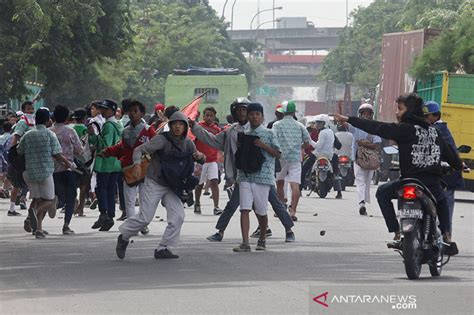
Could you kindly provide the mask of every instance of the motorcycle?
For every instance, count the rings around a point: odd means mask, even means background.
[[[401,239],[390,244],[388,248],[395,248],[403,258],[406,274],[409,279],[418,279],[420,275],[423,264],[428,264],[431,276],[440,276],[442,271],[442,267],[449,262],[450,256],[444,261],[445,246],[456,246],[455,243],[448,244],[443,241],[443,237],[438,225],[436,199],[429,190],[420,180],[412,178],[405,178],[400,181],[398,192],[398,211]],[[458,150],[462,153],[470,152],[470,147],[466,146],[461,146]],[[442,164],[444,171],[448,171],[451,167]],[[393,148],[387,150],[393,152]]]
[[[345,187],[347,186],[351,186],[354,184],[354,180],[355,180],[352,168],[352,163],[351,158],[345,155],[341,155],[338,157],[339,165],[339,174],[341,178],[341,182],[342,190],[345,191]]]
[[[317,193],[320,198],[325,198],[333,186],[333,180],[332,167],[329,159],[325,157],[317,157],[316,161],[313,166],[311,173],[309,182],[310,190],[307,196],[310,196],[313,191]]]

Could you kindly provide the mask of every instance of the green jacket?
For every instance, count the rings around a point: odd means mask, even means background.
[[[96,152],[99,153],[106,148],[116,144],[121,140],[121,136],[123,129],[122,125],[114,120],[105,122],[99,135],[91,135],[88,141],[96,147]],[[100,157],[96,157],[94,167],[94,171],[99,172],[106,173],[119,172],[122,170],[120,161],[114,157],[104,158]]]

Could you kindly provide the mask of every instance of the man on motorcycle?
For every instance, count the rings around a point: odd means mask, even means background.
[[[313,153],[317,158],[322,156],[326,158],[330,161],[332,159],[333,155],[334,138],[334,134],[329,128],[329,116],[325,114],[321,114],[316,116],[315,124],[316,122],[316,127],[319,131],[319,134],[317,142],[313,141],[312,145],[314,148]]]
[[[448,233],[449,225],[449,211],[447,202],[441,186],[441,177],[442,173],[441,160],[448,162],[456,170],[462,170],[462,164],[456,151],[447,145],[434,127],[425,122],[423,110],[423,101],[417,94],[413,93],[400,96],[396,99],[397,107],[397,112],[395,113],[398,123],[386,123],[346,116],[336,115],[337,122],[348,123],[369,133],[378,135],[384,138],[396,141],[399,147],[401,178],[414,178],[422,181],[437,199],[437,213],[440,223],[439,227],[443,235],[444,241],[452,246],[446,247],[446,254],[451,255],[458,254],[456,244],[452,242]],[[399,181],[393,181],[380,186],[377,191],[376,196],[386,222],[389,232],[395,233],[394,241],[400,240],[400,230],[392,200],[397,198],[397,192],[399,185]]]

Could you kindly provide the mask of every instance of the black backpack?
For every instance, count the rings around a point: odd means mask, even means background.
[[[247,135],[241,132],[242,133],[238,133],[237,140],[239,145],[236,154],[235,152],[236,168],[242,171],[246,174],[253,173],[260,171],[264,162],[265,158],[260,148],[254,145],[254,141],[260,137],[252,135]]]
[[[11,166],[18,174],[22,174],[25,171],[26,167],[25,155],[20,155],[17,150],[18,143],[17,145],[12,146],[9,151],[8,154],[8,161]]]
[[[188,191],[194,189],[199,182],[197,177],[193,176],[194,168],[193,152],[182,152],[170,138],[168,132],[161,133],[173,146],[177,150],[166,153],[162,150],[158,153],[160,160],[161,175],[167,184],[175,193],[180,194],[183,190]]]

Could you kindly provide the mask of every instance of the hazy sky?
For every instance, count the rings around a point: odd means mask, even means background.
[[[274,1],[276,7],[282,6],[284,9],[275,11],[275,18],[284,17],[305,17],[314,23],[316,27],[344,26],[346,22],[346,0],[250,0],[236,0],[234,11],[234,29],[249,29],[251,19],[259,10],[271,9]],[[254,21],[253,28],[257,27],[258,23],[262,23],[273,20],[272,10],[267,12],[262,12]],[[369,0],[348,0],[348,4],[349,12],[353,9],[359,6],[367,6],[373,1]],[[217,11],[219,16],[221,16],[225,0],[209,0],[210,5]],[[234,0],[228,0],[225,12],[225,20],[231,22],[231,11]],[[260,28],[272,28],[272,22],[261,26]],[[259,17],[260,21],[257,21]]]

